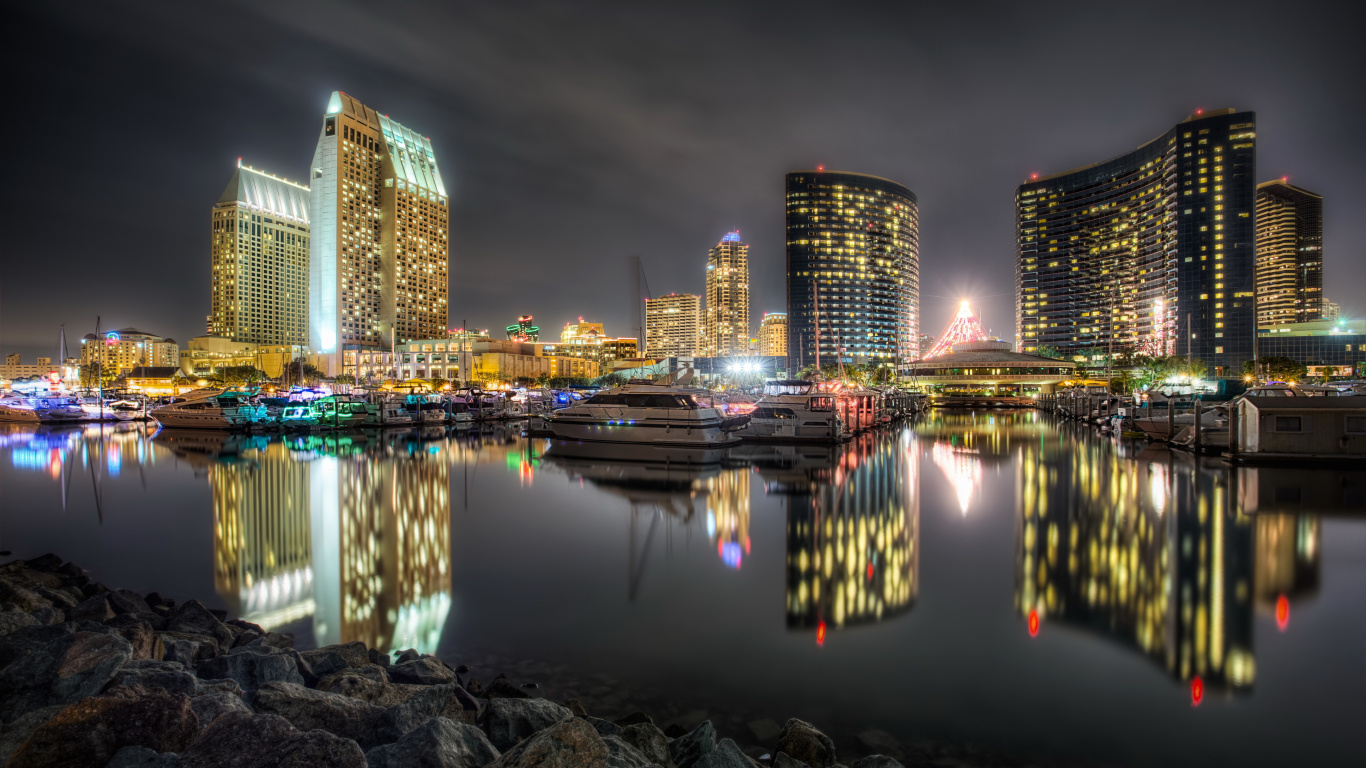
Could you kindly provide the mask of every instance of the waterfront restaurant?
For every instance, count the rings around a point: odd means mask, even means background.
[[[1011,343],[995,340],[961,342],[952,346],[952,352],[912,363],[910,374],[912,384],[933,393],[953,395],[1028,396],[1039,393],[1052,393],[1056,385],[1074,378],[1076,366],[1073,362],[1011,351]]]

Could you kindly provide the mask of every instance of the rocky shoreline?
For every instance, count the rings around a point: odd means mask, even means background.
[[[744,747],[718,733],[710,719],[686,728],[675,721],[661,728],[648,713],[636,712],[612,721],[592,716],[575,697],[561,703],[536,696],[538,683],[517,683],[502,674],[482,684],[467,665],[454,666],[409,649],[394,657],[356,642],[298,651],[291,635],[270,632],[190,600],[179,604],[157,593],[143,595],[93,582],[82,569],[51,554],[0,565],[0,764],[21,768],[74,765],[119,768],[265,767],[270,766],[505,768],[608,766],[612,768],[835,768],[872,768],[1025,765],[1022,761],[987,753],[974,754],[930,744],[917,748],[888,740],[890,755],[874,754],[849,761],[828,736],[810,724],[793,718],[780,727],[774,721]]]

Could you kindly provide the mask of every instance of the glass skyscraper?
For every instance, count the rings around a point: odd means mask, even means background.
[[[1025,353],[1049,347],[1068,357],[1098,359],[1127,352],[1156,355],[1189,354],[1206,362],[1213,376],[1239,375],[1243,361],[1253,359],[1254,315],[1255,113],[1225,109],[1194,114],[1161,136],[1120,157],[1051,176],[1031,179],[1017,188],[1017,347]]]
[[[332,93],[311,167],[311,220],[313,227],[310,255],[309,293],[310,345],[324,364],[327,375],[357,372],[357,352],[419,339],[444,337],[448,332],[449,201],[430,141],[342,92]]]
[[[901,184],[871,175],[820,170],[793,171],[786,175],[786,222],[788,338],[788,367],[794,371],[817,362],[873,363],[896,367],[917,358],[919,303],[918,209],[916,196]]]
[[[1261,327],[1323,319],[1323,201],[1320,195],[1290,184],[1282,179],[1258,184],[1256,198],[1257,322]]]

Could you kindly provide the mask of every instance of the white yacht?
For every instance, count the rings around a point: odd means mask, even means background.
[[[188,393],[183,399],[152,410],[149,415],[162,426],[180,428],[225,429],[244,429],[264,421],[266,414],[266,406],[252,403],[248,394],[239,391],[210,389]]]
[[[372,398],[366,405],[366,415],[363,425],[369,427],[410,426],[414,423],[412,416],[402,403],[385,398]]]
[[[8,393],[0,397],[0,422],[36,423],[77,423],[85,420],[86,415],[76,398],[38,395],[27,396],[16,393]]]
[[[764,393],[751,414],[751,419],[737,435],[746,440],[838,443],[850,439],[851,433],[838,411],[835,394],[819,391],[813,382],[797,380],[775,380],[766,382]]]
[[[738,442],[731,432],[748,421],[749,416],[726,417],[721,408],[698,404],[692,394],[672,386],[656,384],[629,384],[622,387],[602,391],[587,399],[560,410],[547,417],[549,427],[557,437],[569,440],[672,446],[697,446],[720,447]]]

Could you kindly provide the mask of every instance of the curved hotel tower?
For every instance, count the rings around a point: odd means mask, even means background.
[[[1239,375],[1242,362],[1253,359],[1254,301],[1255,113],[1226,109],[1194,114],[1164,134],[1120,157],[1047,177],[1031,179],[1017,189],[1017,344],[1022,353],[1051,347],[1067,357],[1099,358],[1128,351],[1154,355],[1190,354],[1205,361],[1213,376]]]
[[[357,373],[356,354],[362,350],[388,350],[393,343],[446,337],[448,309],[449,222],[447,193],[429,140],[341,92],[332,93],[311,167],[311,240],[309,284],[310,345],[326,374]]]
[[[788,365],[791,372],[815,363],[874,363],[892,366],[903,365],[917,356],[919,301],[918,212],[916,197],[909,189],[893,181],[865,174],[817,170],[788,172],[786,182],[787,294],[788,316]]]

